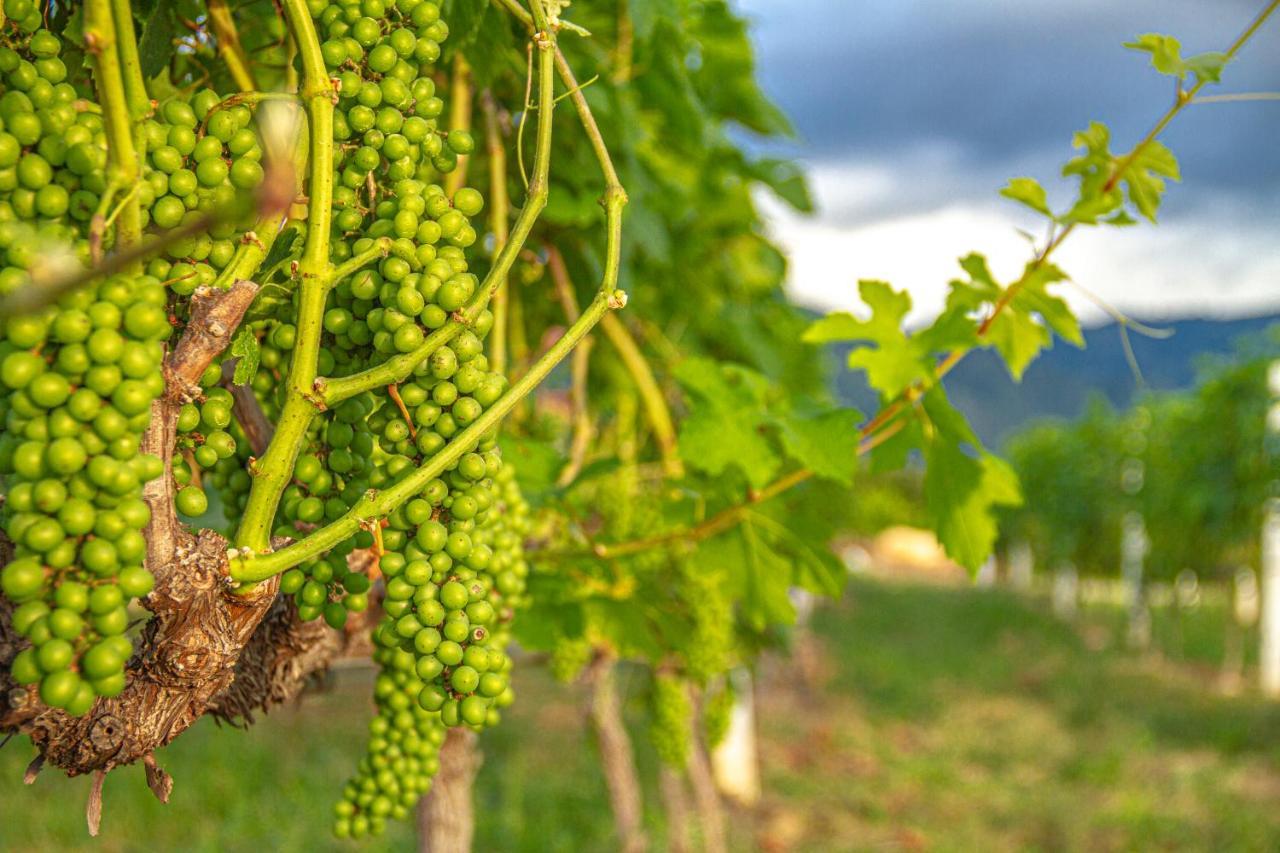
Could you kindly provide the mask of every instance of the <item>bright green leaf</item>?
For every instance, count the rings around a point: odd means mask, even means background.
[[[1052,217],[1052,212],[1048,206],[1046,192],[1042,185],[1033,178],[1026,177],[1012,178],[1008,185],[999,192],[1002,196],[1021,203],[1046,216]]]
[[[817,475],[847,485],[851,484],[856,467],[860,436],[858,427],[862,417],[860,413],[849,408],[808,417],[794,413],[787,413],[776,420],[782,444],[790,456]]]
[[[926,507],[938,538],[950,557],[972,572],[977,570],[990,554],[997,538],[996,508],[1000,506],[1017,506],[1022,500],[1016,476],[1004,462],[986,453],[976,457],[967,454],[956,442],[937,439],[926,448],[927,468],[924,483]]]

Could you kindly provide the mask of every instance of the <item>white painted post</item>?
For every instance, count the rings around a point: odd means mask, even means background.
[[[1280,501],[1273,496],[1266,504],[1262,537],[1261,617],[1260,630],[1260,677],[1263,694],[1273,698],[1280,698]],[[1269,443],[1274,443],[1280,434],[1280,359],[1269,365],[1268,384],[1272,400],[1267,419],[1267,432]],[[1275,483],[1271,493],[1276,494]]]
[[[1055,569],[1054,576],[1052,600],[1054,613],[1058,618],[1069,621],[1075,618],[1078,606],[1079,584],[1078,573],[1074,565],[1070,563],[1062,563]]]
[[[1225,627],[1223,664],[1219,680],[1220,690],[1227,695],[1237,695],[1241,691],[1244,681],[1245,639],[1248,631],[1257,623],[1260,613],[1260,599],[1257,576],[1249,566],[1241,566],[1233,573],[1232,618],[1228,619]]]
[[[1273,498],[1268,501],[1264,523],[1262,549],[1261,615],[1260,628],[1260,673],[1262,692],[1271,698],[1280,698],[1280,501]]]
[[[979,569],[974,581],[976,586],[980,588],[990,588],[994,586],[997,578],[997,562],[995,556],[993,555],[988,557]]]
[[[1144,563],[1148,548],[1145,522],[1140,511],[1132,509],[1123,518],[1122,551],[1122,576],[1127,590],[1129,614],[1128,643],[1132,648],[1145,649],[1149,647],[1151,635],[1151,618],[1143,590]],[[1145,478],[1145,466],[1140,456],[1146,451],[1146,431],[1150,424],[1150,411],[1139,405],[1133,411],[1130,431],[1126,437],[1128,457],[1123,462],[1121,474],[1121,487],[1125,494],[1135,498],[1143,489]]]
[[[757,744],[753,678],[749,670],[740,667],[729,674],[737,696],[729,727],[724,740],[712,751],[711,762],[717,786],[725,796],[744,807],[754,806],[759,800],[762,792]]]
[[[1009,563],[1009,583],[1014,590],[1024,593],[1031,591],[1033,585],[1034,567],[1034,555],[1028,542],[1024,540],[1014,544],[1010,550],[1008,559]]]

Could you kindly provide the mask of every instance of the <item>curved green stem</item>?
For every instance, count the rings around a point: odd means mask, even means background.
[[[237,546],[262,552],[270,548],[270,535],[276,512],[317,407],[311,396],[316,377],[325,302],[332,283],[329,267],[333,185],[333,97],[317,34],[305,0],[283,0],[286,20],[299,50],[303,75],[301,93],[308,120],[309,158],[307,241],[297,270],[300,280],[296,320],[297,336],[290,363],[285,402],[274,435],[266,453],[252,466],[253,482],[236,538]]]
[[[219,51],[235,84],[243,91],[254,90],[258,88],[255,81],[251,65],[240,40],[237,28],[226,0],[208,0],[207,5],[209,21],[213,27]]]
[[[133,186],[139,179],[138,155],[134,137],[135,123],[129,90],[135,83],[126,84],[121,61],[121,43],[126,40],[133,49],[136,62],[136,51],[131,30],[129,39],[120,39],[114,18],[113,0],[87,0],[84,7],[84,27],[86,43],[91,57],[95,82],[103,112],[108,142],[108,165],[111,179],[123,186]],[[123,209],[117,222],[115,247],[119,249],[135,246],[141,239],[142,230],[140,209],[135,196]],[[127,0],[114,0],[121,4],[128,10]]]
[[[544,30],[535,34],[534,43],[539,53],[539,100],[534,172],[524,205],[511,230],[509,239],[503,244],[486,276],[468,304],[447,323],[427,337],[415,350],[393,357],[378,365],[347,377],[317,379],[313,390],[325,407],[332,407],[360,393],[404,380],[414,369],[478,318],[510,271],[548,200],[554,101],[554,58],[556,50],[554,35]]]
[[[445,472],[484,438],[518,402],[535,389],[545,378],[579,343],[609,310],[622,307],[626,298],[618,291],[607,293],[601,292],[581,316],[565,333],[504,395],[425,464],[391,487],[381,491],[371,490],[342,517],[315,531],[302,540],[270,554],[242,554],[232,558],[229,571],[232,578],[239,583],[257,583],[283,572],[331,549],[394,510],[421,492],[431,481]]]

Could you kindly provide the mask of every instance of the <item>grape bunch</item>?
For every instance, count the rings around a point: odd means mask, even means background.
[[[681,768],[687,764],[691,743],[693,710],[686,684],[681,678],[671,673],[660,672],[655,674],[650,697],[650,714],[649,737],[660,759],[669,766]]]
[[[438,754],[446,731],[437,714],[428,712],[417,704],[416,695],[423,685],[415,672],[413,654],[407,651],[383,648],[374,652],[374,660],[382,668],[373,688],[378,712],[370,724],[366,756],[359,761],[356,775],[344,788],[341,799],[334,806],[334,834],[340,838],[360,838],[383,833],[387,818],[402,820],[408,818],[420,797],[426,793],[439,766]]]
[[[0,413],[5,427],[0,442],[0,473],[4,482],[3,530],[14,547],[13,559],[0,573],[0,589],[13,605],[12,627],[31,644],[13,660],[11,675],[20,684],[38,684],[42,702],[75,715],[86,713],[97,696],[115,696],[125,688],[124,667],[132,652],[127,604],[150,591],[155,581],[143,566],[146,549],[143,531],[151,516],[141,486],[162,472],[160,459],[139,454],[140,437],[149,423],[151,403],[163,390],[163,343],[172,332],[164,287],[155,277],[117,275],[72,292],[38,313],[7,318],[0,330]],[[70,265],[89,261],[90,221],[107,189],[102,118],[84,107],[61,59],[61,39],[40,27],[40,11],[27,0],[7,0],[5,16],[17,24],[0,34],[0,289],[5,294],[29,285],[32,267],[60,253]]]
[[[149,423],[151,403],[163,391],[161,342],[170,334],[164,288],[153,277],[113,277],[64,297],[54,309],[6,321],[0,348],[5,434],[0,440],[0,472],[5,478],[4,532],[15,545],[14,559],[0,572],[0,589],[16,606],[12,626],[32,644],[13,661],[12,675],[19,684],[37,684],[44,703],[78,715],[87,711],[97,696],[117,696],[125,686],[123,668],[133,649],[126,636],[128,600],[148,594],[155,582],[143,565],[147,546],[142,533],[151,515],[142,497],[142,484],[163,473],[159,458],[138,454],[141,435]]]

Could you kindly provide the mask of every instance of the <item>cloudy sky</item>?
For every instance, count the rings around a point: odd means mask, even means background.
[[[1049,187],[1051,201],[1066,202],[1071,188],[1055,177],[1070,152],[1071,133],[1097,118],[1113,127],[1113,149],[1123,150],[1140,137],[1171,102],[1172,85],[1121,44],[1140,32],[1167,32],[1181,39],[1186,53],[1225,48],[1262,7],[1261,0],[778,0],[736,0],[753,22],[763,86],[793,118],[800,138],[782,149],[807,165],[820,209],[815,217],[801,218],[771,204],[774,234],[792,253],[791,292],[798,301],[817,308],[854,307],[857,278],[883,278],[912,291],[920,320],[940,307],[957,258],[973,249],[987,253],[997,274],[1014,277],[1028,255],[1028,245],[1015,229],[1037,224],[995,193],[1013,175],[1034,175]],[[1163,138],[1181,160],[1184,184],[1171,187],[1159,227],[1079,232],[1065,244],[1057,259],[1079,285],[1126,311],[1142,317],[1239,316],[1280,309],[1280,101],[1192,105]],[[1228,69],[1220,92],[1280,92],[1280,13]],[[1099,317],[1080,292],[1068,295],[1088,316]]]

